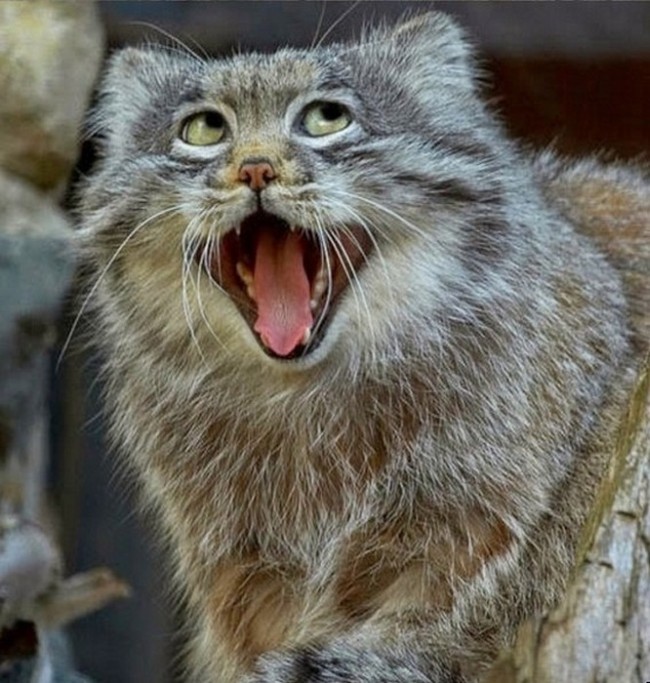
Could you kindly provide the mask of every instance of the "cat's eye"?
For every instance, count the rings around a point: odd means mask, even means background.
[[[187,144],[198,146],[206,146],[216,144],[223,138],[226,128],[224,117],[220,113],[213,111],[206,111],[189,116],[184,122],[181,129],[180,138]]]
[[[311,136],[318,137],[335,133],[347,128],[350,124],[352,119],[349,112],[345,106],[335,102],[327,102],[323,101],[314,103],[310,105],[305,109],[302,120],[302,128]]]

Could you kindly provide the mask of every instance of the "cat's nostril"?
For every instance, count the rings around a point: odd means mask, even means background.
[[[252,190],[256,191],[260,191],[266,188],[269,183],[277,177],[273,165],[267,160],[250,160],[244,162],[240,167],[239,172],[239,176],[240,181],[247,183]]]

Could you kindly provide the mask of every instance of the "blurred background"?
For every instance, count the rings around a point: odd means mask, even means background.
[[[175,39],[217,56],[248,49],[268,51],[285,44],[307,46],[321,37],[326,42],[354,37],[362,25],[384,18],[394,20],[407,10],[439,9],[453,14],[466,27],[482,55],[486,74],[486,94],[514,135],[535,148],[551,144],[567,154],[600,153],[609,158],[633,159],[645,156],[650,138],[650,3],[644,2],[416,2],[283,2],[99,2],[110,50],[148,40],[170,44]],[[72,630],[78,668],[99,683],[169,683],[178,680],[177,661],[183,638],[168,596],[164,554],[157,549],[146,516],[137,511],[137,485],[120,475],[115,457],[105,443],[101,411],[101,388],[97,360],[72,349],[52,376],[52,434],[53,454],[52,486],[59,511],[68,571],[77,571],[106,563],[132,585],[133,596],[75,624]],[[85,172],[93,163],[93,146],[86,144],[77,172]],[[72,307],[62,324],[61,337],[65,338],[73,316]]]

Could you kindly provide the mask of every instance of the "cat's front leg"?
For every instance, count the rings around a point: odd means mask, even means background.
[[[257,662],[254,673],[246,679],[246,683],[466,683],[466,679],[438,661],[434,655],[424,656],[412,651],[376,648],[363,648],[339,641],[322,647],[315,646],[272,653],[262,656]]]

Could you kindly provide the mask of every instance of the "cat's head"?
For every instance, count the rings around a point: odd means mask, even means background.
[[[357,42],[305,50],[284,49],[272,55],[248,54],[221,60],[204,59],[162,48],[126,49],[111,58],[91,124],[99,136],[101,161],[82,189],[82,236],[94,261],[105,315],[137,343],[159,346],[161,353],[201,357],[209,364],[230,358],[303,369],[340,353],[394,353],[401,335],[423,333],[455,281],[470,281],[497,252],[504,233],[499,216],[496,129],[477,96],[472,56],[459,29],[444,15],[425,14],[393,27],[369,31]]]

